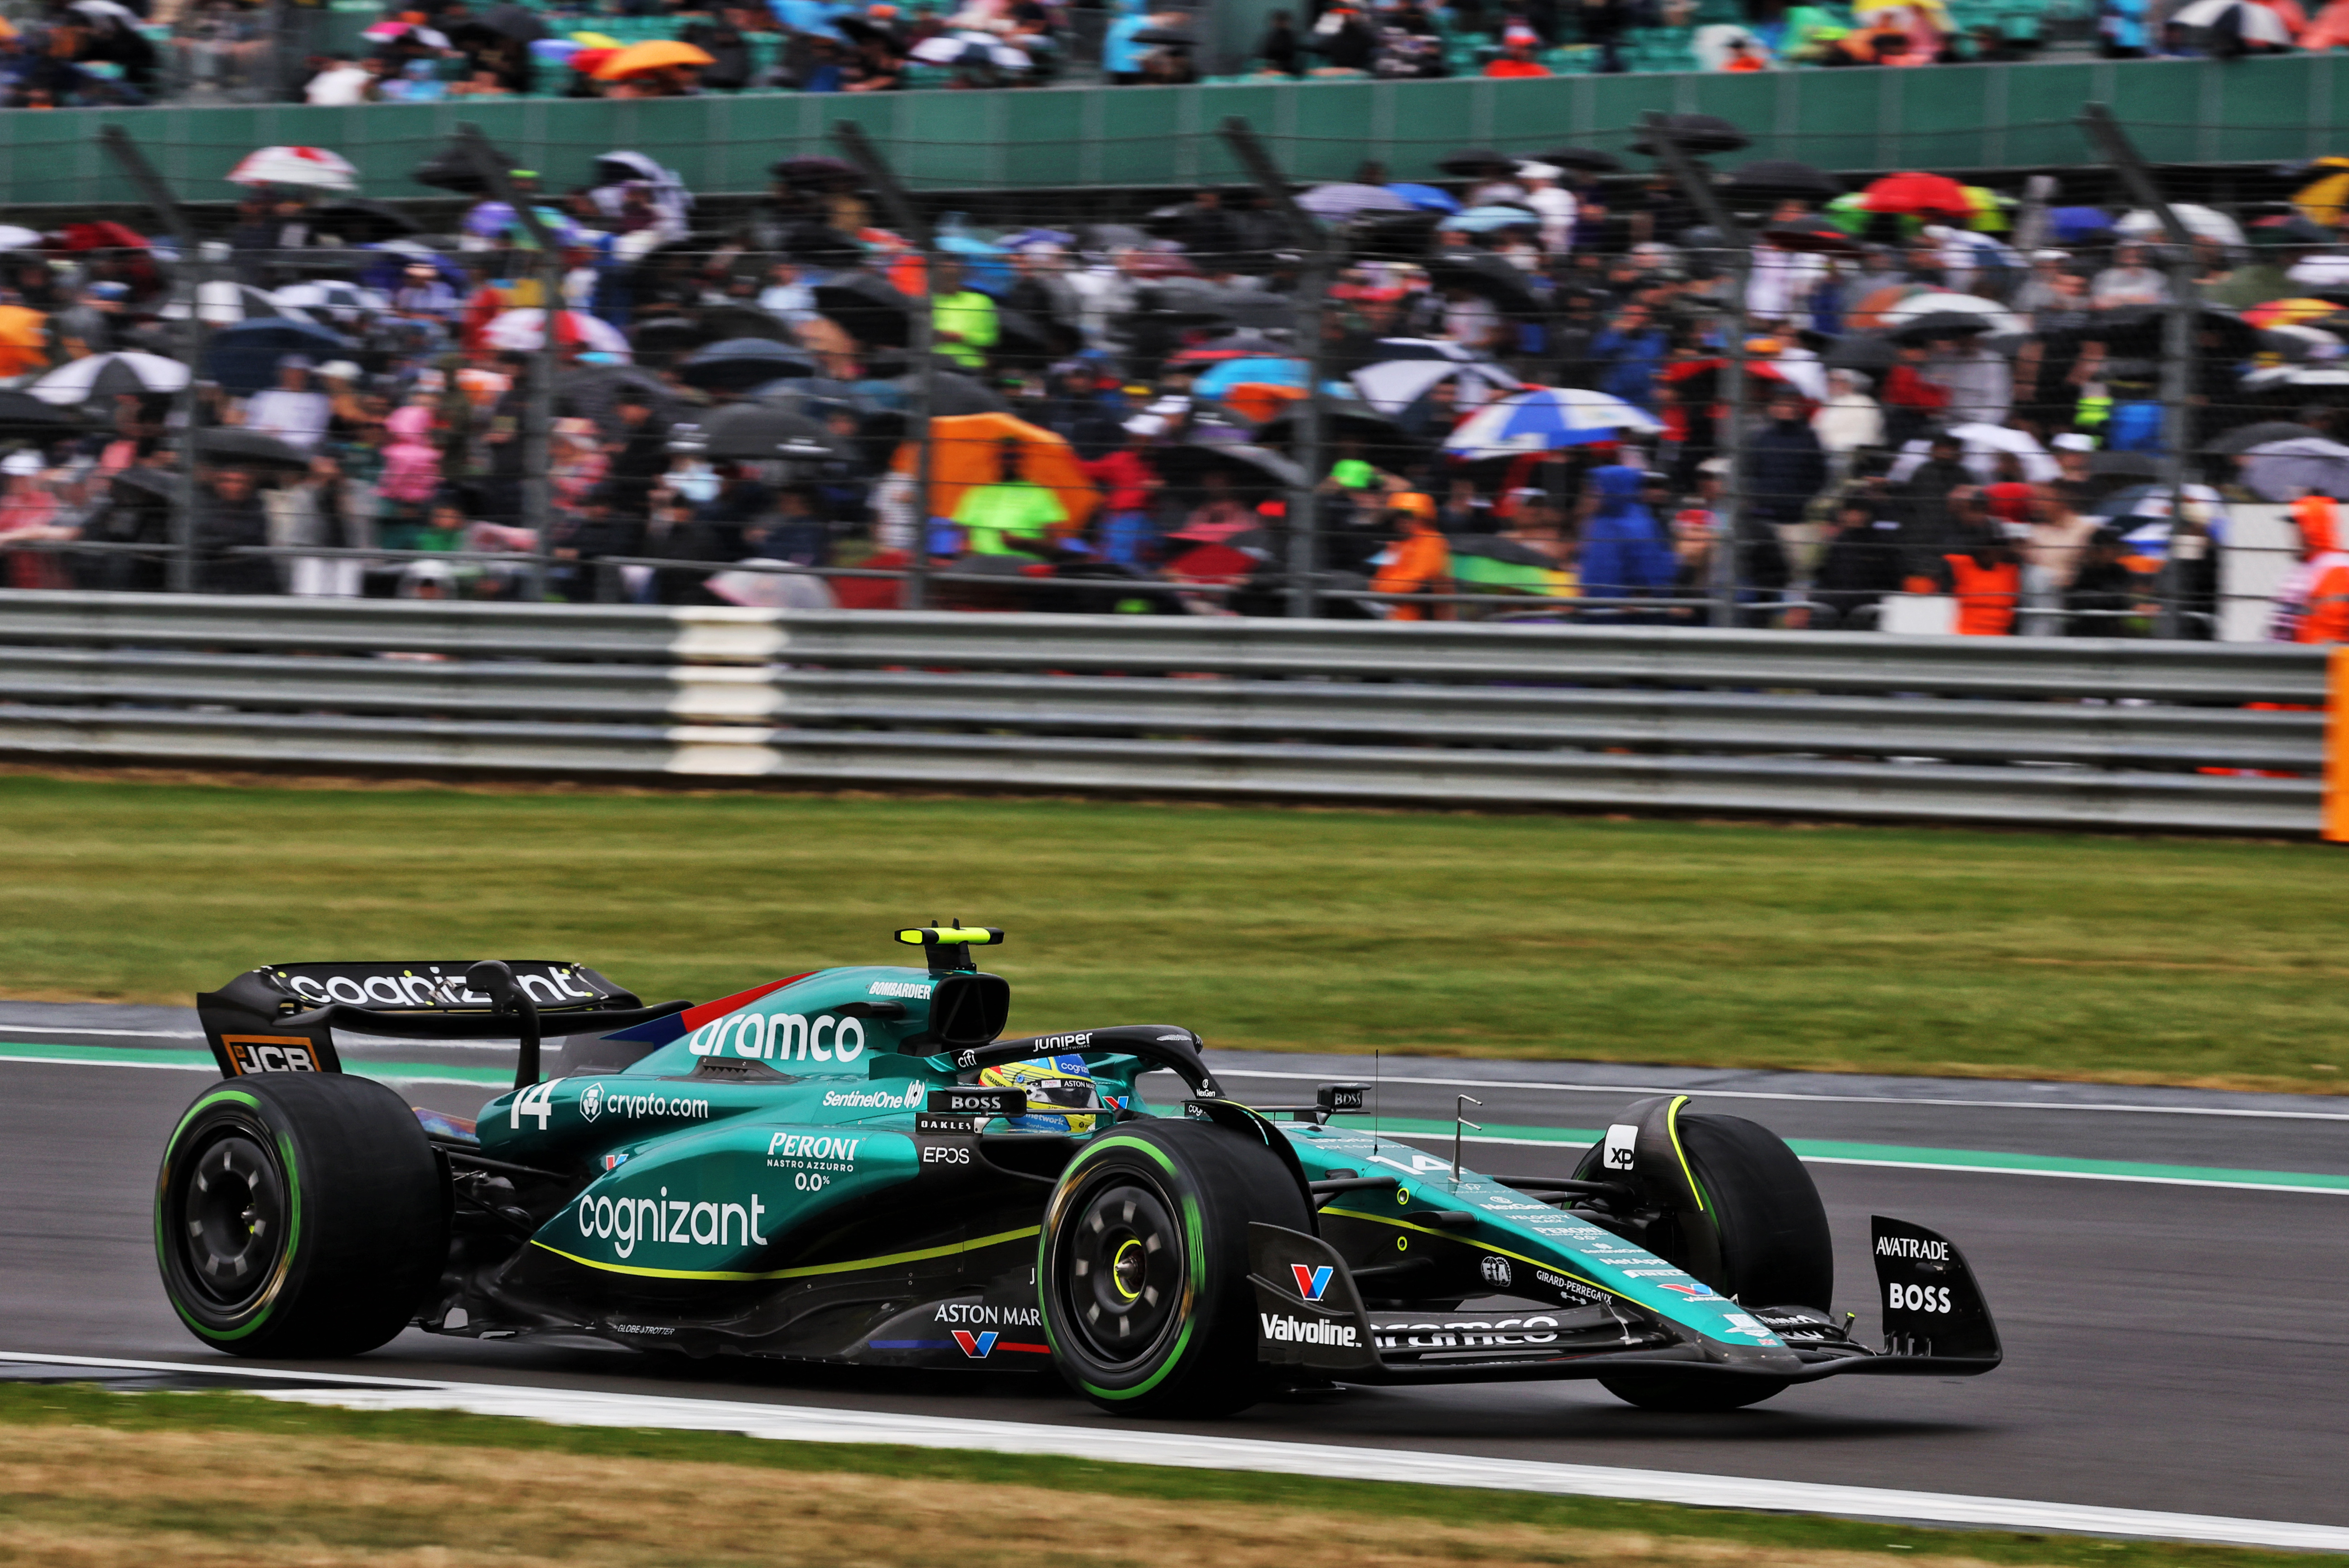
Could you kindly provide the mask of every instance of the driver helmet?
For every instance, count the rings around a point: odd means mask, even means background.
[[[1105,1109],[1096,1084],[1079,1055],[1068,1054],[987,1067],[978,1079],[982,1085],[1022,1088],[1027,1093],[1029,1114],[1006,1119],[1010,1130],[1057,1132],[1081,1136],[1092,1132],[1097,1116]]]

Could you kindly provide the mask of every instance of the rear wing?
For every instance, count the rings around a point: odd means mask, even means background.
[[[536,1078],[536,1047],[541,1034],[601,1034],[682,1011],[689,1004],[680,1001],[648,1006],[592,969],[552,961],[433,961],[284,964],[258,967],[195,999],[207,1042],[224,1077],[267,1072],[341,1072],[332,1034],[336,1027],[375,1034],[422,1039],[522,1039],[531,1082]]]

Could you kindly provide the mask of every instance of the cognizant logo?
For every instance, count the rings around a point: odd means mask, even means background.
[[[687,1037],[690,1053],[698,1056],[734,1055],[773,1061],[808,1060],[849,1062],[863,1053],[865,1044],[862,1021],[820,1014],[812,1020],[797,1013],[765,1014],[747,1012],[735,1013],[697,1029]]]
[[[574,1211],[582,1236],[614,1242],[614,1251],[623,1259],[630,1257],[639,1244],[648,1243],[674,1246],[764,1246],[768,1241],[760,1231],[764,1202],[754,1193],[746,1204],[701,1202],[669,1199],[665,1186],[658,1199],[585,1195]]]

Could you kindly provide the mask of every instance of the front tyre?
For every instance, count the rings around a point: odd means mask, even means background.
[[[210,1346],[235,1355],[325,1357],[362,1354],[389,1341],[409,1322],[440,1276],[447,1257],[449,1202],[441,1166],[410,1108],[382,1084],[336,1074],[248,1075],[212,1086],[198,1096],[172,1132],[159,1172],[155,1210],[156,1243],[166,1294],[190,1331]]]
[[[1256,1402],[1267,1390],[1266,1374],[1256,1357],[1255,1293],[1248,1282],[1247,1226],[1256,1220],[1310,1232],[1312,1217],[1293,1175],[1270,1149],[1239,1133],[1206,1122],[1129,1122],[1088,1145],[1064,1172],[1048,1208],[1041,1235],[1038,1275],[1045,1332],[1060,1370],[1071,1386],[1104,1410],[1146,1416],[1225,1415]]]

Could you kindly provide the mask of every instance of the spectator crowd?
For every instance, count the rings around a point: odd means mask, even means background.
[[[183,543],[205,590],[892,607],[918,563],[937,602],[965,607],[1277,615],[1289,601],[1296,508],[1309,495],[1321,612],[1404,618],[1492,617],[2003,633],[2210,636],[2235,514],[2260,501],[2291,507],[2297,560],[2277,589],[2271,636],[2333,641],[2349,625],[2349,571],[2332,499],[2349,495],[2347,161],[2319,160],[2236,212],[2178,205],[2193,244],[2168,248],[2154,214],[2067,201],[2054,178],[2002,192],[1915,171],[1855,184],[1781,159],[1729,162],[1745,138],[1721,121],[1679,126],[1753,245],[1743,251],[1701,223],[1689,193],[1593,149],[1457,152],[1429,183],[1372,168],[1298,196],[1343,259],[1323,277],[1263,194],[1206,188],[1128,223],[980,233],[947,215],[926,251],[888,226],[854,168],[823,156],[783,160],[764,200],[718,223],[654,160],[620,150],[569,191],[512,170],[512,203],[474,190],[452,234],[349,192],[349,166],[325,149],[262,149],[239,168],[250,192],[203,256],[183,256],[116,223],[6,232],[0,258],[0,556],[13,586],[166,587]],[[2163,340],[2181,317],[2191,351],[2164,381]],[[464,190],[464,167],[419,171]],[[190,375],[191,315],[205,344]]]

